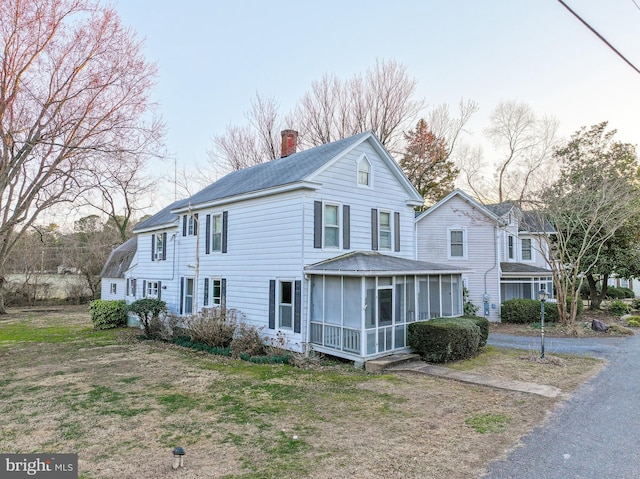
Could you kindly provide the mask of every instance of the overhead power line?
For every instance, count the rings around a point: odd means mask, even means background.
[[[582,23],[590,30],[602,41],[613,51],[621,58],[632,68],[638,73],[640,74],[640,70],[620,52],[608,41],[597,31],[587,22],[582,18],[573,10],[562,0],[557,0],[561,4],[571,13]]]

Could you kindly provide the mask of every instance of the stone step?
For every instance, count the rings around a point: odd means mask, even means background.
[[[386,369],[411,362],[420,360],[420,355],[407,353],[405,354],[394,354],[366,361],[364,366],[366,371],[372,373],[380,373]]]

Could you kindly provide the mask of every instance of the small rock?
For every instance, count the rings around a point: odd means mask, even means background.
[[[593,319],[591,325],[591,329],[598,332],[605,332],[608,330],[608,326],[603,322],[596,319]]]

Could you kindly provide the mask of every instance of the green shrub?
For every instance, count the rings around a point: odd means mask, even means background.
[[[635,293],[632,289],[624,287],[623,288],[619,288],[625,293],[625,299],[630,299],[635,298]]]
[[[640,316],[631,316],[626,319],[628,327],[640,327]]]
[[[535,322],[539,320],[541,311],[540,301],[529,299],[511,299],[503,302],[501,308],[501,321],[507,323],[527,324]],[[545,303],[545,316],[547,313],[548,303]]]
[[[103,300],[100,299],[90,302],[89,309],[94,328],[98,330],[108,329],[122,327],[126,326],[127,322],[127,305],[125,300]]]
[[[631,301],[631,307],[634,309],[640,309],[640,298],[636,298]]]
[[[625,299],[626,295],[624,289],[611,286],[609,288],[608,286],[606,293],[606,297],[612,299]]]
[[[470,358],[477,354],[481,336],[481,329],[474,322],[466,318],[437,318],[429,321],[410,323],[408,327],[408,343],[425,361],[438,363]]]
[[[480,339],[479,348],[485,347],[489,334],[489,321],[484,317],[477,316],[473,315],[474,316],[468,316],[466,315],[462,318],[468,319],[474,322],[480,329],[481,335]]]
[[[539,300],[525,299],[513,299],[502,302],[501,311],[501,321],[507,323],[529,324],[540,321],[541,313],[541,304]],[[549,322],[559,322],[558,303],[547,301],[544,304],[545,320]],[[577,317],[584,311],[584,303],[582,299],[578,297],[577,306]],[[567,299],[567,313],[570,310],[571,298]]]
[[[621,300],[614,300],[609,304],[607,308],[613,315],[618,316],[622,316],[629,313],[631,311],[631,307]]]
[[[155,336],[157,332],[161,330],[161,325],[162,317],[167,311],[167,307],[165,302],[156,298],[142,298],[129,305],[129,311],[138,317],[143,327],[144,331],[146,337],[151,338]]]

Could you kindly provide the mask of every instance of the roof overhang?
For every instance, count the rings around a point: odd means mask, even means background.
[[[199,210],[247,200],[290,192],[298,190],[318,190],[322,186],[319,182],[301,181],[299,182],[291,183],[272,188],[263,189],[243,194],[226,197],[193,205],[188,205],[172,210],[170,212],[176,214],[187,213],[190,211]]]

